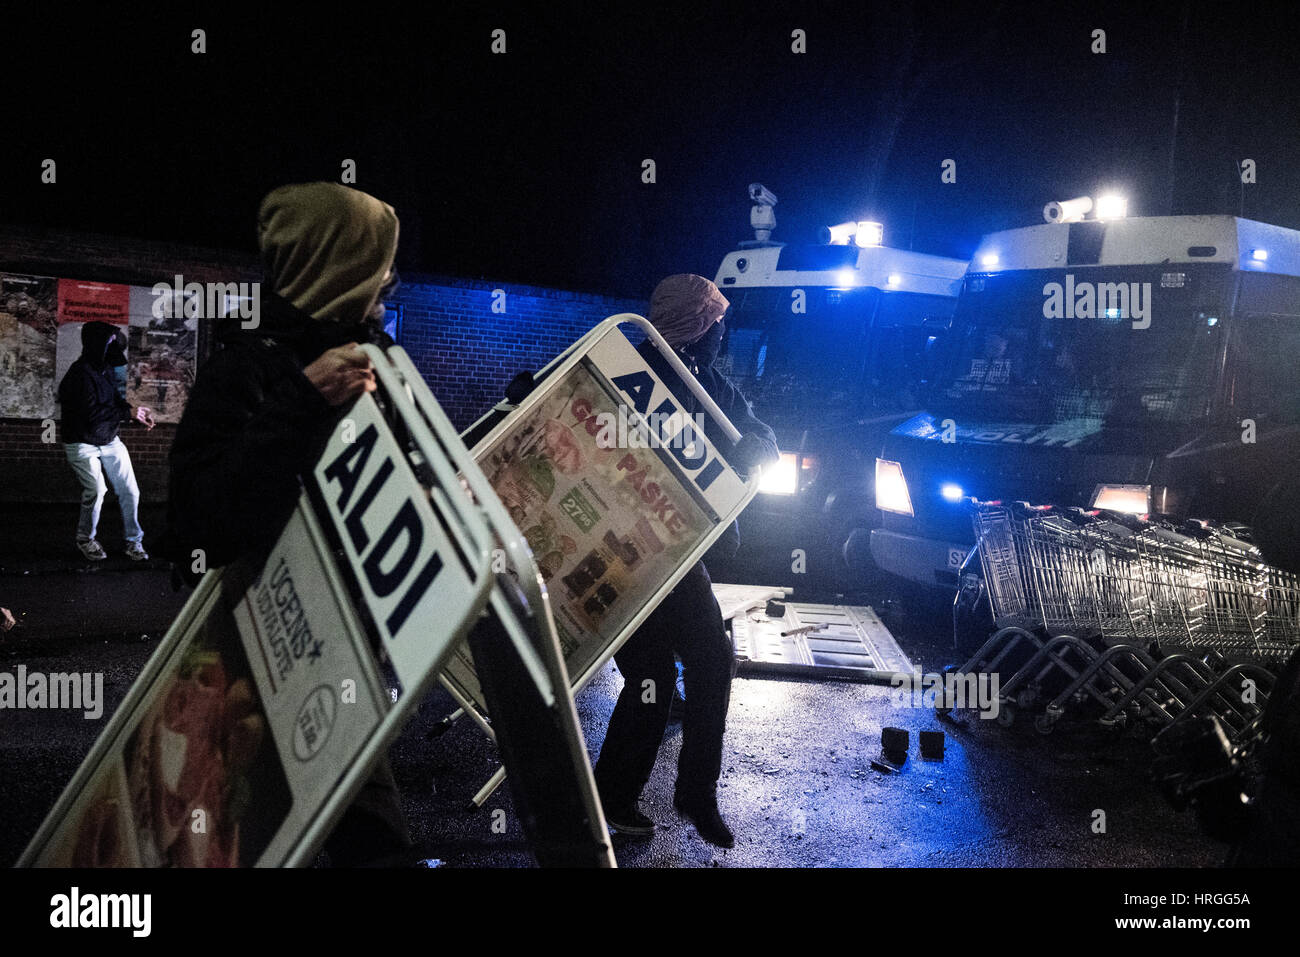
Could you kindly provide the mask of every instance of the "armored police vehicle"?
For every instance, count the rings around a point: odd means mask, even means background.
[[[882,521],[870,534],[870,554],[877,566],[914,582],[953,587],[975,538],[964,498],[1028,502],[1245,525],[1237,531],[1255,541],[1268,561],[1294,569],[1300,564],[1300,483],[1295,472],[1300,455],[1300,231],[1229,216],[1126,217],[1120,200],[1098,201],[1098,217],[1085,219],[1091,200],[1048,205],[1045,224],[985,236],[966,275],[953,322],[927,390],[925,410],[891,429],[873,466],[874,496]]]
[[[776,430],[782,461],[766,472],[760,494],[743,519],[741,558],[750,564],[739,573],[756,580],[814,590],[844,582],[843,547],[855,529],[870,526],[875,514],[868,480],[882,436],[895,423],[921,410],[920,389],[929,356],[949,325],[967,263],[962,261],[886,247],[880,223],[854,222],[824,229],[821,244],[772,242],[776,197],[759,184],[750,184],[751,222],[757,236],[725,256],[714,280],[730,301],[720,366],[754,403],[756,414]]]

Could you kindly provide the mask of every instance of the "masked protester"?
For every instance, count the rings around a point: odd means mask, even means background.
[[[170,454],[169,549],[179,571],[190,572],[195,550],[201,550],[210,568],[242,560],[260,565],[293,511],[302,487],[300,477],[318,460],[346,405],[364,392],[375,390],[374,369],[358,343],[392,344],[382,330],[383,298],[395,285],[394,261],[398,242],[398,218],[390,206],[362,192],[327,182],[280,187],[266,196],[259,210],[258,233],[265,274],[255,325],[231,318],[216,333],[223,347],[199,371]],[[335,866],[371,863],[402,853],[411,846],[394,780],[385,761],[341,820],[325,846]]]
[[[104,322],[87,322],[81,328],[82,352],[60,382],[58,393],[62,411],[62,431],[66,456],[82,488],[80,515],[76,533],[76,546],[87,559],[98,562],[108,557],[96,536],[103,500],[109,483],[114,488],[122,515],[127,557],[140,562],[149,558],[143,547],[143,533],[138,520],[139,491],[128,450],[117,434],[123,420],[136,420],[151,430],[155,423],[149,408],[132,408],[118,388],[114,365],[125,365],[124,336],[115,326]]]
[[[676,679],[675,653],[683,663],[685,688],[685,711],[674,803],[679,813],[692,820],[703,839],[722,847],[734,847],[734,836],[721,815],[716,798],[731,683],[735,671],[734,652],[704,562],[697,562],[614,657],[624,681],[594,772],[608,822],[617,831],[638,837],[652,834],[655,824],[638,808],[641,792],[649,779],[668,720]],[[722,318],[729,303],[711,280],[683,273],[663,279],[652,294],[649,319],[739,431],[742,439],[734,444],[705,418],[707,436],[741,471],[779,459],[773,430],[756,418],[742,393],[713,367],[724,333]],[[648,341],[638,349],[665,382],[679,386],[673,390],[680,405],[693,417],[700,405]]]

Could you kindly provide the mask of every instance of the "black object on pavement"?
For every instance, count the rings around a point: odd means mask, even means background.
[[[882,750],[888,758],[897,755],[906,755],[909,749],[910,736],[908,730],[894,727],[886,727],[882,729],[881,740]]]
[[[919,731],[919,738],[920,751],[922,758],[942,760],[944,756],[945,746],[945,736],[943,731]]]

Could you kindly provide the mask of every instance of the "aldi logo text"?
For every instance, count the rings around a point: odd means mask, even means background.
[[[372,608],[392,639],[396,639],[413,612],[442,569],[444,561],[436,549],[428,552],[421,512],[411,494],[398,481],[390,482],[398,465],[388,453],[375,451],[379,436],[377,427],[371,423],[324,468],[327,498],[332,487],[337,492],[331,504],[354,551],[361,559],[361,573],[374,596],[383,602],[383,610]]]
[[[716,456],[710,456],[710,450],[703,436],[695,433],[696,426],[670,397],[666,397],[654,408],[652,421],[657,425],[670,423],[679,426],[682,433],[689,430],[690,434],[657,435],[656,439],[660,445],[668,447],[679,465],[689,473],[693,473],[693,481],[701,491],[705,490],[723,473],[724,465]],[[643,416],[650,415],[650,407],[656,384],[650,373],[642,371],[614,377],[612,383],[631,399],[636,412]]]

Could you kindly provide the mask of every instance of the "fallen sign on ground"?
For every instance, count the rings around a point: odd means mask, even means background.
[[[914,667],[871,607],[782,601],[791,590],[774,586],[751,586],[716,583],[713,588],[726,620],[730,620],[739,674],[795,675],[816,678],[846,678],[875,683],[891,683],[899,675],[911,676]],[[765,612],[771,599],[777,599],[784,614],[774,617]]]

